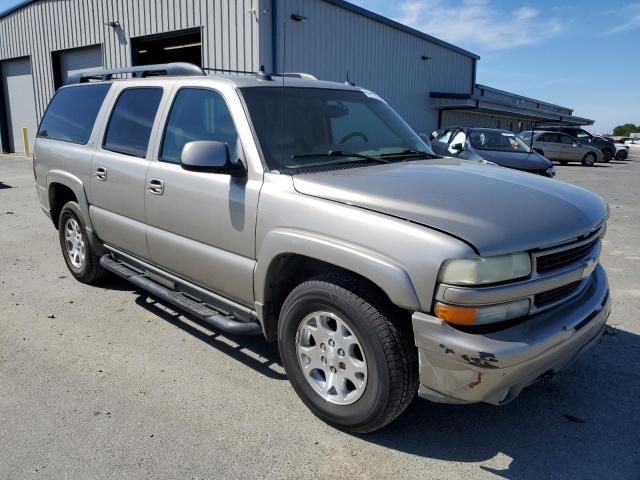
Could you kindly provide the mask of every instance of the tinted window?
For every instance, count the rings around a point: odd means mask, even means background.
[[[189,142],[203,140],[210,140],[223,142],[227,144],[232,156],[235,154],[236,144],[238,136],[230,113],[222,96],[217,92],[205,89],[185,88],[179,91],[174,100],[168,120],[160,155],[161,160],[179,163],[184,145]]]
[[[119,97],[113,110],[104,140],[104,148],[109,150],[128,155],[145,158],[153,124],[162,94],[162,88],[131,88],[123,91]]]
[[[558,134],[548,133],[542,135],[539,140],[540,141],[544,142],[559,143],[559,141]]]
[[[571,144],[571,146],[574,142],[574,140],[570,137],[567,135],[560,135],[560,142],[564,144]]]
[[[449,129],[445,130],[438,136],[437,141],[444,143],[448,143],[449,140],[452,133],[453,133],[453,129]]]
[[[90,85],[64,88],[59,90],[52,99],[42,120],[38,133],[38,137],[81,144],[87,144],[99,110],[111,85],[107,84]]]
[[[464,131],[460,131],[456,133],[451,142],[451,146],[454,146],[458,144],[462,144],[464,146],[466,142],[466,135]]]
[[[592,138],[591,134],[590,134],[584,130],[580,129],[575,130],[575,134],[578,139],[587,140],[591,139]]]
[[[352,164],[368,160],[361,155],[372,157],[397,155],[409,149],[430,152],[429,148],[389,106],[373,93],[354,90],[284,87],[252,87],[240,89],[242,93],[267,164],[270,169],[286,169],[293,171],[297,169],[322,168],[337,164]]]

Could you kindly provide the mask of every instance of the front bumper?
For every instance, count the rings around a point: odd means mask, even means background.
[[[598,265],[591,276],[590,282],[581,294],[561,306],[540,313],[515,326],[494,333],[482,334],[470,334],[459,331],[438,318],[419,312],[413,314],[413,327],[416,345],[419,351],[420,371],[420,384],[419,395],[430,400],[446,403],[462,403],[483,402],[498,405],[511,401],[526,387],[544,376],[551,375],[567,367],[582,353],[598,340],[604,329],[611,305],[607,276],[602,266]]]

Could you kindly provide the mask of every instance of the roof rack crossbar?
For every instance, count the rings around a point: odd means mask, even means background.
[[[134,78],[142,78],[152,76],[202,76],[206,75],[202,68],[190,63],[182,62],[175,62],[171,63],[140,66],[111,69],[92,69],[69,76],[67,84],[81,83],[85,83],[91,80],[111,80],[114,75],[132,74]]]

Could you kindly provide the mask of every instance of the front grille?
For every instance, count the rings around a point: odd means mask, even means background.
[[[599,240],[598,236],[591,241],[585,244],[573,248],[569,248],[565,250],[537,257],[536,264],[538,273],[544,273],[569,265],[582,259],[588,256]]]
[[[569,295],[579,286],[580,281],[569,284],[550,290],[535,295],[534,300],[536,308],[540,308],[549,305]]]

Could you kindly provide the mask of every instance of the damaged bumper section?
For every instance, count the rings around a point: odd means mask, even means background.
[[[472,334],[463,332],[454,328],[438,318],[419,312],[413,314],[413,328],[420,361],[420,384],[419,395],[430,400],[445,403],[463,403],[484,402],[496,405],[504,404],[514,399],[524,388],[542,378],[552,375],[565,368],[599,339],[603,331],[610,312],[610,300],[607,276],[603,268],[599,265],[591,276],[590,282],[580,295],[563,305],[536,315],[519,324],[496,332],[485,334]]]

